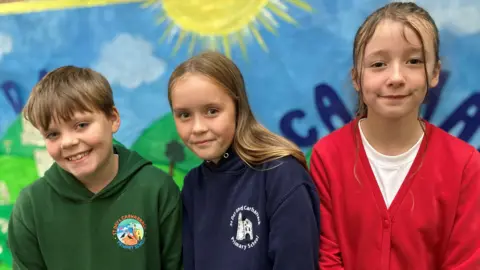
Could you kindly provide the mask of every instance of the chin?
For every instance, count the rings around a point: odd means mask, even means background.
[[[91,176],[96,172],[93,170],[83,170],[81,171],[76,171],[70,172],[74,177],[78,179],[82,179],[89,178],[89,176]]]
[[[194,152],[200,159],[205,160],[211,160],[218,159],[221,155],[222,154],[212,153],[207,153],[203,151],[197,151],[195,152]]]
[[[395,120],[403,118],[409,114],[402,113],[390,112],[388,113],[386,113],[380,114],[381,117],[387,119]]]
[[[76,178],[78,179],[82,179],[87,178],[95,173],[98,166],[97,164],[93,164],[89,163],[91,164],[85,164],[76,168],[74,167],[76,166],[69,166],[69,164],[64,164],[60,166],[63,169],[68,172]]]
[[[415,113],[418,113],[414,110],[405,110],[405,108],[387,108],[389,109],[384,109],[376,111],[374,113],[382,118],[395,120],[403,118],[410,116]]]
[[[202,159],[208,161],[217,160],[215,159],[220,159],[220,156],[214,155],[204,155],[202,156],[198,156]]]

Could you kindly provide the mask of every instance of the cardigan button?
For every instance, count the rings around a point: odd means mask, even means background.
[[[389,229],[390,227],[390,223],[388,219],[384,219],[383,224],[384,229]]]

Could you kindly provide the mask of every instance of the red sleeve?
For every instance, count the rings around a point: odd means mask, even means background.
[[[326,269],[339,270],[344,269],[343,266],[340,250],[338,243],[333,221],[331,200],[329,183],[324,165],[315,147],[312,152],[310,163],[310,173],[318,190],[320,199],[320,235],[319,258],[319,263],[320,269]]]
[[[442,270],[463,270],[480,269],[480,153],[474,150],[464,170],[455,220],[449,241],[442,268]]]

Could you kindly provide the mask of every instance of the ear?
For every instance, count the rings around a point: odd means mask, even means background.
[[[436,64],[433,70],[432,76],[430,80],[430,88],[436,87],[437,86],[439,82],[439,78],[441,70],[441,61],[439,60]]]
[[[112,126],[112,133],[116,133],[119,129],[121,123],[120,116],[118,109],[115,106],[114,108],[113,106],[111,115],[109,117],[110,122],[111,120]]]
[[[351,72],[351,78],[354,89],[358,92],[360,91],[360,85],[358,83],[358,73],[355,68],[352,68],[350,74]]]

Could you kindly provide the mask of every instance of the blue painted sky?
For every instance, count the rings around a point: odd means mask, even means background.
[[[115,138],[130,146],[145,127],[169,111],[166,95],[166,88],[169,75],[176,65],[188,58],[187,45],[182,46],[175,56],[171,55],[175,41],[159,43],[159,39],[166,27],[155,23],[159,10],[141,8],[138,3],[112,6],[47,12],[9,16],[0,16],[0,83],[10,80],[16,81],[22,88],[21,98],[25,101],[30,90],[38,79],[38,72],[42,69],[50,70],[63,65],[71,64],[95,68],[105,74],[112,84],[116,102],[122,117],[122,126]],[[351,64],[351,52],[354,35],[361,22],[369,13],[387,2],[378,0],[308,0],[315,12],[310,13],[287,4],[287,13],[299,22],[298,26],[291,25],[276,17],[279,24],[276,36],[260,27],[259,31],[268,46],[269,52],[264,52],[252,37],[247,37],[248,61],[244,59],[236,46],[233,50],[233,58],[242,71],[246,80],[251,105],[259,120],[273,131],[280,133],[279,121],[286,112],[296,108],[303,109],[307,115],[305,119],[295,123],[295,128],[299,134],[306,134],[309,127],[315,126],[322,136],[328,132],[321,122],[313,100],[313,87],[320,83],[327,83],[333,87],[352,111],[355,99],[348,75]],[[445,69],[451,70],[451,74],[440,104],[432,120],[433,124],[440,124],[471,92],[480,92],[480,15],[480,2],[443,0],[425,0],[416,2],[427,8],[436,20],[441,32],[441,53]],[[17,117],[8,104],[4,96],[0,94],[0,137]],[[470,142],[478,148],[480,144],[480,129]]]

